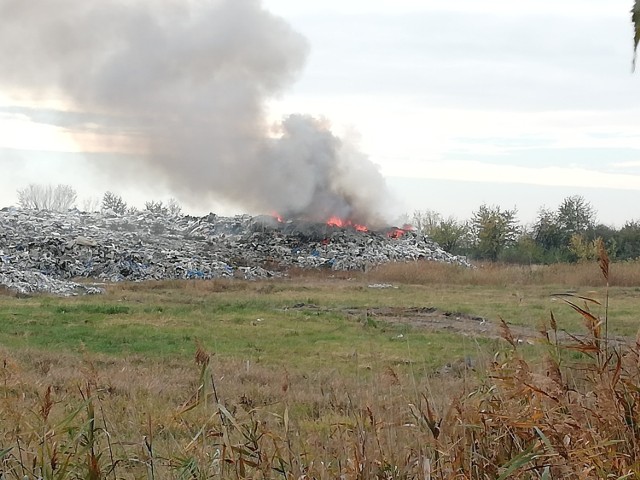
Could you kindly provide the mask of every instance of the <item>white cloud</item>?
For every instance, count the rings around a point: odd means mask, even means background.
[[[345,2],[344,0],[307,0],[303,2],[296,0],[265,0],[264,3],[269,10],[279,14],[296,15],[311,14],[319,12],[330,12],[342,14],[383,13],[391,14],[409,12],[448,11],[452,12],[506,15],[520,15],[542,13],[550,13],[556,15],[563,15],[573,17],[612,14],[620,10],[629,10],[630,6],[619,0],[604,2],[597,0],[564,0],[560,3],[555,0],[521,0],[517,2],[510,0],[486,0],[482,2],[475,0],[457,0],[453,2],[446,2],[442,0],[374,0]]]
[[[355,130],[359,132],[361,149],[380,165],[384,172],[393,172],[398,161],[411,160],[417,162],[443,160],[455,153],[495,161],[499,156],[501,163],[508,162],[508,155],[524,150],[533,151],[528,157],[545,161],[551,151],[561,166],[584,161],[580,153],[590,149],[602,158],[600,167],[616,160],[614,150],[625,149],[638,149],[640,155],[640,115],[633,109],[623,112],[563,110],[523,112],[453,108],[432,108],[401,96],[303,96],[294,95],[271,104],[270,116],[274,121],[289,112],[305,111],[315,114],[325,114],[331,121],[336,132],[341,136],[344,131]],[[529,171],[520,171],[526,180]],[[599,160],[591,160],[592,165]]]
[[[610,167],[617,168],[629,168],[640,167],[640,160],[638,161],[634,161],[616,162],[609,164]]]
[[[77,151],[78,147],[71,137],[68,132],[63,129],[49,125],[34,123],[27,119],[22,115],[3,115],[0,119],[0,130],[2,133],[2,138],[0,141],[0,147],[25,150],[68,151]]]
[[[515,183],[546,186],[558,186],[588,188],[604,188],[640,191],[640,175],[610,173],[577,167],[526,167],[510,165],[503,165],[474,161],[443,161],[439,160],[428,162],[397,162],[392,166],[383,167],[383,174],[390,176],[475,182]]]
[[[74,130],[31,121],[24,114],[1,114],[0,119],[0,131],[3,135],[0,139],[0,148],[8,148],[18,150],[31,150],[55,152],[79,152],[83,151],[94,152],[129,153],[141,153],[140,147],[136,146],[135,139],[125,134],[105,134],[91,131],[89,127],[82,130]]]

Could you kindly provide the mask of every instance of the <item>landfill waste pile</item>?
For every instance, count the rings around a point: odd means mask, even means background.
[[[147,211],[121,215],[110,212],[81,212],[73,209],[65,213],[45,211],[24,210],[10,207],[0,210],[0,287],[22,294],[41,292],[59,295],[73,295],[103,292],[102,285],[112,282],[170,279],[210,279],[228,277],[252,279],[282,276],[292,267],[307,269],[366,270],[380,264],[424,259],[470,266],[465,257],[450,255],[429,239],[414,232],[395,228],[381,231],[359,231],[353,228],[298,221],[279,221],[274,217],[241,215],[233,217],[223,217],[212,214],[202,217],[165,215]]]

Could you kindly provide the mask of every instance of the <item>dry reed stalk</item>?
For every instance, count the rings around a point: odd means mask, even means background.
[[[610,260],[603,240],[599,238],[597,243],[598,261],[599,266],[606,283],[605,296],[604,324],[605,328],[605,356],[608,356],[609,339],[608,328],[608,320],[609,298]]]

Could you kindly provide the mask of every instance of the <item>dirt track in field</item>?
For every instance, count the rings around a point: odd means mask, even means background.
[[[401,324],[432,331],[443,332],[468,336],[495,339],[504,338],[505,329],[499,319],[492,319],[462,313],[443,311],[433,307],[393,307],[324,309],[312,304],[296,304],[290,308],[314,311],[325,311],[340,312],[356,320],[363,322],[369,321],[393,324]],[[518,325],[508,324],[508,328],[515,342],[533,344],[538,342],[543,338],[541,332],[537,329]],[[563,331],[558,331],[558,341],[563,343],[571,341],[586,340],[585,336],[581,334],[572,335]],[[631,340],[623,337],[617,337],[610,340],[623,343]],[[553,341],[553,333],[549,332]]]

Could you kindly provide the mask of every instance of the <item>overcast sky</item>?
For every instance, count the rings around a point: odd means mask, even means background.
[[[304,67],[291,87],[269,101],[269,115],[274,121],[289,113],[306,113],[327,118],[338,135],[354,140],[380,169],[395,194],[397,212],[429,209],[466,219],[481,202],[519,209],[521,222],[532,221],[539,206],[556,207],[566,195],[581,194],[595,206],[601,223],[621,226],[625,220],[640,219],[640,78],[631,72],[632,49],[631,0],[554,1],[400,0],[337,1],[333,0],[263,0],[264,7],[283,18],[308,40],[309,53]],[[0,205],[16,203],[15,189],[33,182],[69,183],[76,187],[81,197],[100,196],[109,188],[134,202],[171,196],[171,191],[142,182],[134,189],[118,185],[87,167],[86,155],[118,155],[109,142],[97,142],[93,152],[80,152],[72,128],[49,121],[48,115],[64,107],[54,98],[26,101],[14,91],[0,91]],[[194,213],[234,210],[223,204],[210,203]]]

